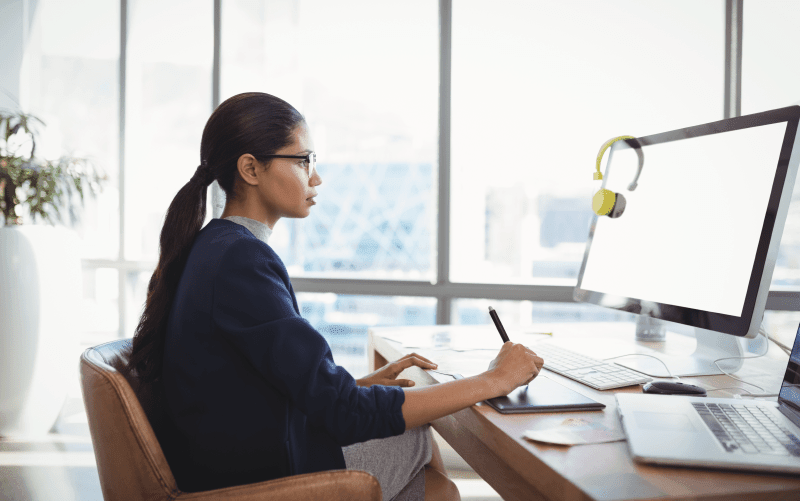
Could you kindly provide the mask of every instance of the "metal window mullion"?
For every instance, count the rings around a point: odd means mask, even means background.
[[[451,77],[452,63],[451,59],[452,37],[452,0],[440,0],[439,7],[439,133],[438,149],[439,159],[438,165],[437,218],[437,247],[436,286],[447,287],[450,283],[450,194],[451,166],[450,161]],[[436,318],[437,324],[451,324],[452,303],[453,297],[448,295],[438,296]]]
[[[572,302],[573,286],[563,286],[462,283],[432,284],[426,281],[413,281],[366,279],[342,279],[295,277],[291,279],[295,292],[316,293],[333,293],[346,295],[426,297],[434,297],[440,300],[451,300],[459,298],[506,300],[523,300],[547,302]],[[127,261],[96,259],[82,259],[82,268],[87,269],[112,268],[123,274],[131,272],[151,271],[157,264],[152,261]],[[800,291],[770,291],[766,309],[773,311],[800,311]]]
[[[552,302],[574,302],[573,296],[574,286],[525,285],[465,283],[432,284],[422,281],[405,281],[350,279],[331,279],[296,277],[292,279],[293,287],[296,292],[318,293],[333,293],[347,295],[376,295],[422,297],[434,297],[441,301],[459,298],[523,301]],[[774,311],[800,311],[800,291],[770,291],[765,310]]]
[[[214,18],[213,27],[214,31],[213,36],[213,55],[212,78],[212,100],[211,105],[212,111],[219,105],[220,99],[220,60],[221,38],[221,0],[214,0],[213,12]]]
[[[743,0],[726,0],[725,5],[725,52],[724,109],[724,119],[741,116],[741,76],[742,64]]]
[[[221,74],[221,0],[214,0],[214,30],[212,84],[212,112],[220,104]],[[224,194],[216,180],[211,184],[212,194],[212,218],[219,218],[223,212],[222,207],[224,200]]]
[[[126,205],[125,188],[125,152],[126,130],[126,81],[127,59],[128,25],[128,0],[120,0],[120,44],[119,67],[119,155],[118,178],[119,202],[119,238],[118,261],[125,262],[125,209]],[[118,275],[118,337],[124,338],[127,321],[127,289],[126,285],[127,273],[123,268],[118,268]]]
[[[768,297],[765,309],[773,311],[800,311],[800,291],[770,291]]]
[[[320,293],[333,293],[345,295],[361,295],[366,296],[381,295],[411,297],[434,297],[440,300],[450,300],[457,298],[510,300],[527,300],[557,302],[572,302],[573,287],[565,286],[493,284],[464,283],[433,284],[423,281],[341,279],[296,277],[291,279],[295,292]]]

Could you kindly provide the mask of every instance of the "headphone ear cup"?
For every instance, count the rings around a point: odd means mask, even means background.
[[[612,211],[616,202],[616,199],[619,195],[607,189],[601,189],[593,196],[592,205],[593,211],[599,216],[607,215]]]
[[[621,194],[617,193],[615,199],[615,203],[608,215],[611,218],[617,218],[621,216],[625,209],[626,205],[626,201],[625,197]]]

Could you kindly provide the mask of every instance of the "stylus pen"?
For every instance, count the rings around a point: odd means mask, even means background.
[[[497,313],[490,305],[489,307],[489,313],[502,339],[504,343],[510,341],[501,322]]]

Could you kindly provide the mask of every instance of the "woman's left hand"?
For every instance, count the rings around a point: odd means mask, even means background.
[[[363,378],[356,380],[358,386],[368,387],[374,385],[396,386],[407,387],[414,386],[414,381],[403,379],[396,379],[399,374],[408,367],[417,366],[423,369],[434,369],[438,366],[429,360],[413,352],[394,362],[388,364]]]

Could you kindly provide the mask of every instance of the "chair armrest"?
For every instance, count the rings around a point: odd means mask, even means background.
[[[329,471],[297,475],[258,483],[194,493],[180,493],[175,499],[180,500],[204,500],[223,499],[227,501],[301,501],[317,499],[349,501],[381,501],[382,497],[380,485],[375,477],[365,471],[351,470],[334,470]]]

